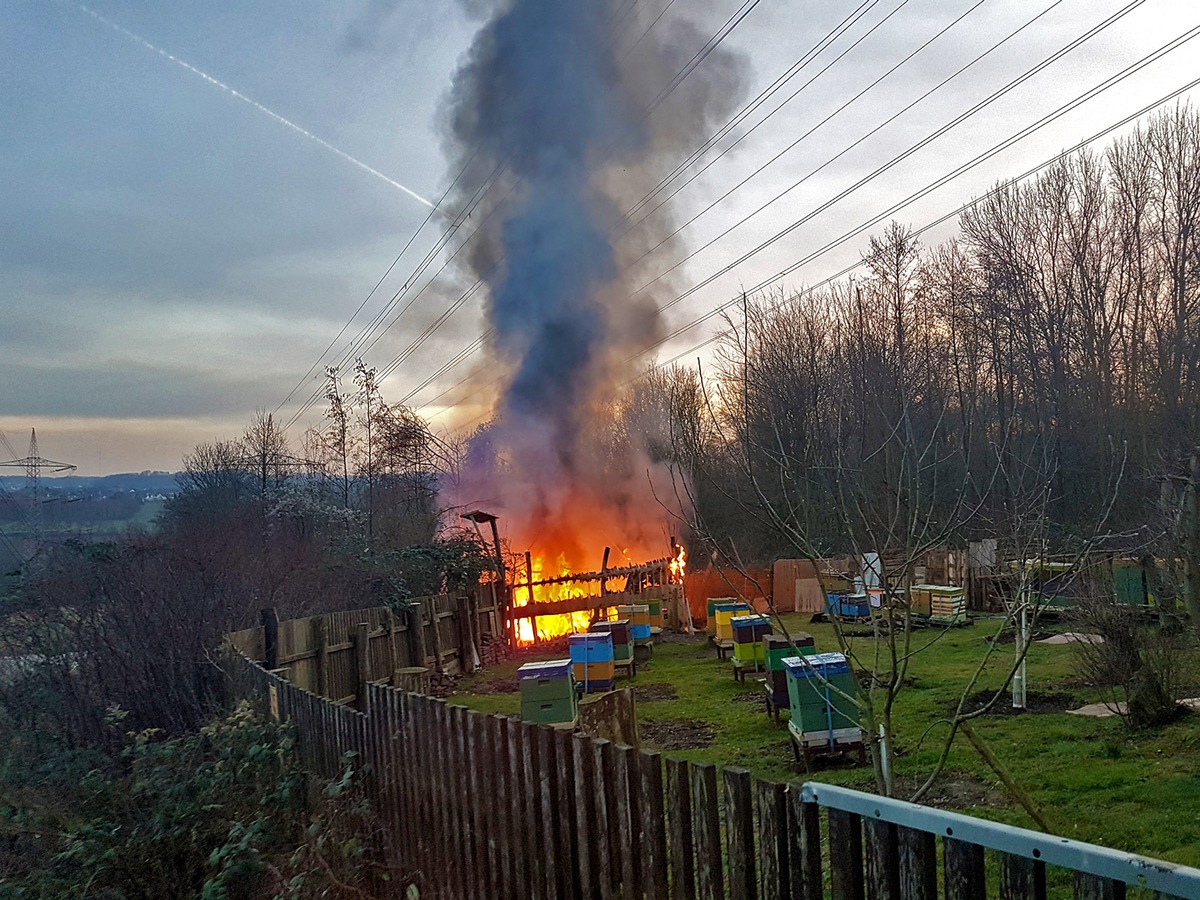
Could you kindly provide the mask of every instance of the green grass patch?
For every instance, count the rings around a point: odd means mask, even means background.
[[[1044,813],[1057,834],[1200,867],[1200,714],[1189,714],[1163,729],[1133,734],[1116,718],[1096,719],[1052,711],[1011,714],[1003,697],[996,713],[975,721],[975,728]],[[708,747],[681,750],[659,747],[672,756],[748,768],[757,776],[777,780],[813,780],[873,791],[871,768],[837,765],[806,774],[794,768],[787,729],[768,720],[754,677],[736,683],[731,660],[719,661],[711,644],[659,641],[633,681],[618,679],[619,687],[645,685],[650,699],[637,703],[638,718],[644,735],[675,735],[672,723],[704,723],[713,740]],[[986,650],[998,623],[983,619],[967,628],[914,632],[913,647],[929,646],[910,660],[909,682],[895,705],[896,781],[906,791],[921,783],[935,764],[947,731],[945,720]],[[1035,827],[966,740],[960,737],[951,751],[947,771],[929,799],[937,805],[1025,827]],[[1073,646],[1034,644],[1027,659],[1030,695],[1049,695],[1046,708],[1073,706],[1103,698],[1099,691],[1080,682]],[[462,681],[451,701],[485,712],[520,715],[515,672],[521,663],[555,656],[548,653],[498,665]],[[812,633],[821,652],[837,648],[831,625],[809,623],[805,616],[785,616],[788,630]],[[1014,648],[1000,645],[976,692],[1001,685]],[[874,648],[870,638],[855,638],[851,648],[860,661],[869,665]],[[671,685],[676,699],[655,699],[651,685]]]

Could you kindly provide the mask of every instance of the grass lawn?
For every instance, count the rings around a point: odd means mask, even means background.
[[[1090,718],[1053,711],[1010,714],[1003,699],[998,713],[976,720],[975,728],[1043,812],[1057,834],[1200,867],[1200,714],[1188,714],[1169,727],[1134,735],[1116,718]],[[769,721],[752,675],[742,684],[734,681],[731,661],[719,661],[710,644],[660,640],[632,683],[620,678],[618,686],[634,686],[643,743],[678,757],[746,767],[758,776],[778,780],[815,780],[873,791],[871,768],[830,766],[806,775],[795,771],[786,727]],[[896,705],[897,782],[905,788],[921,783],[938,757],[947,728],[937,722],[947,716],[981,657],[998,623],[983,619],[970,626],[947,631],[925,630],[913,633],[915,647],[937,639],[911,660],[908,685]],[[966,740],[958,738],[947,770],[928,803],[1027,827],[1036,827]],[[1028,662],[1030,696],[1056,694],[1043,705],[1051,711],[1104,698],[1080,682],[1073,646],[1034,644]],[[520,663],[566,655],[561,650],[495,666],[462,681],[451,700],[485,712],[520,714],[515,674]],[[838,649],[830,624],[810,624],[805,616],[783,617],[790,631],[809,631],[821,652]],[[1013,653],[1011,645],[1000,647],[978,689],[996,688]],[[697,733],[712,741],[706,747],[678,750],[675,737]],[[852,648],[865,662],[870,660],[871,639],[859,637]],[[644,699],[673,693],[676,699]]]

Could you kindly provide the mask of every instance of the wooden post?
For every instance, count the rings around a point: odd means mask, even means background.
[[[639,850],[635,838],[640,821],[637,805],[640,786],[636,771],[636,751],[628,745],[615,745],[613,749],[614,768],[611,774],[616,786],[616,821],[620,839],[613,864],[620,868],[621,897],[642,897],[639,887],[640,865],[637,856]]]
[[[944,874],[945,900],[986,900],[985,861],[984,850],[982,846],[944,837],[943,842]]]
[[[937,900],[938,893],[937,882],[937,865],[935,836],[931,833],[910,828],[897,826],[897,839],[899,880],[903,896],[912,900]]]
[[[473,660],[473,639],[471,634],[469,605],[466,597],[458,597],[456,613],[459,650],[459,660],[460,672],[470,674],[475,671]]]
[[[1126,885],[1121,882],[1077,871],[1075,875],[1075,897],[1079,900],[1125,900],[1126,894]]]
[[[270,672],[278,668],[278,641],[279,619],[275,606],[261,610],[264,652],[264,668]]]
[[[355,663],[356,679],[356,707],[366,714],[369,710],[369,702],[367,688],[371,676],[370,653],[370,628],[369,623],[364,622],[356,624],[353,636],[353,651]]]
[[[867,818],[864,822],[864,836],[866,851],[866,871],[867,891],[872,900],[903,900],[900,890],[898,851],[896,827],[893,823]]]
[[[437,608],[437,597],[431,597],[426,600],[428,615],[432,628],[432,637],[433,651],[435,658],[435,670],[440,674],[444,672],[443,648],[440,629],[440,621]]]
[[[600,595],[604,597],[607,593],[607,580],[605,575],[608,565],[611,549],[607,545],[604,549],[601,569],[600,588]]]
[[[1000,900],[1046,900],[1045,865],[1042,861],[1009,854],[1001,854],[1000,889]]]
[[[757,900],[756,882],[751,782],[749,771],[728,766],[724,771],[726,829],[730,891],[730,900]]]
[[[666,819],[661,758],[657,752],[642,750],[640,754],[639,765],[641,804],[640,855],[643,863],[642,884],[645,895],[650,900],[668,900]]]
[[[668,758],[666,762],[668,803],[670,808],[669,831],[671,870],[671,900],[695,900],[696,894],[693,834],[691,807],[691,793],[688,762],[675,758]]]
[[[385,630],[385,646],[387,654],[387,676],[390,681],[394,676],[395,671],[399,668],[398,649],[396,639],[396,618],[394,612],[389,608],[385,608],[383,615],[383,626]]]
[[[411,603],[407,610],[408,630],[410,645],[410,655],[413,667],[427,667],[427,651],[422,618],[423,603]]]
[[[791,784],[787,790],[789,847],[788,856],[790,871],[789,881],[796,900],[823,900],[820,821],[818,804],[804,802],[800,784]]]
[[[831,890],[833,900],[864,900],[862,833],[859,815],[830,807],[828,811]]]
[[[762,781],[756,781],[756,801],[759,826],[759,866],[762,884],[762,897],[766,900],[788,900],[792,895],[789,885],[790,872],[788,862],[786,785]]]
[[[715,765],[707,763],[700,763],[691,766],[693,797],[693,822],[697,859],[696,863],[700,900],[724,900],[724,888],[718,790]]]
[[[611,759],[610,742],[604,739],[590,741],[593,760],[595,817],[593,827],[593,838],[599,863],[595,875],[602,900],[610,900],[614,897],[612,871],[612,852],[610,844],[610,816],[614,815],[610,810],[608,800],[609,793],[606,783],[611,776],[611,767],[607,764]]]
[[[326,616],[316,616],[312,621],[314,643],[316,651],[316,693],[322,697],[328,697],[330,675],[329,668],[328,629],[328,622]]]
[[[527,577],[528,603],[532,610],[534,601],[533,583],[533,572],[530,551],[525,551],[525,558]],[[533,643],[537,645],[537,616],[530,616]]]
[[[591,900],[599,894],[598,871],[608,862],[597,857],[595,835],[597,827],[597,820],[594,812],[596,788],[594,760],[590,745],[590,738],[584,734],[576,733],[571,736],[571,763],[575,771],[574,796],[576,834],[578,845],[578,856],[576,862],[579,881],[579,896],[587,900]]]

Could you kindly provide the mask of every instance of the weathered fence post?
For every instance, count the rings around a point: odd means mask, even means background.
[[[864,900],[863,858],[861,821],[858,815],[831,807],[828,812],[831,889],[833,900]]]
[[[693,797],[693,826],[697,859],[696,864],[700,900],[724,900],[724,887],[720,825],[720,808],[715,765],[707,763],[691,765]]]
[[[413,667],[423,667],[427,665],[427,653],[422,616],[423,604],[416,602],[410,602],[406,612],[410,645],[410,656]]]
[[[731,900],[753,900],[757,897],[755,863],[753,807],[750,773],[744,769],[727,767],[724,771],[727,852]]]
[[[432,629],[432,641],[435,658],[435,669],[440,674],[444,672],[444,666],[443,649],[440,625],[440,619],[437,607],[437,597],[431,597],[426,600],[429,618]]]
[[[367,688],[371,676],[370,653],[370,628],[369,623],[357,623],[353,635],[353,651],[355,664],[356,680],[355,694],[357,708],[366,714],[369,710],[369,698]]]
[[[945,900],[986,900],[985,861],[984,847],[948,837],[943,837],[944,876]]]
[[[275,606],[261,610],[264,652],[264,668],[270,672],[278,668],[278,634],[280,621]]]
[[[328,697],[330,675],[329,670],[328,625],[325,615],[312,618],[313,640],[316,652],[316,693],[322,697]]]
[[[694,900],[696,894],[691,796],[688,762],[677,758],[668,758],[666,762],[667,776],[667,794],[670,811],[669,830],[671,873],[671,900]]]

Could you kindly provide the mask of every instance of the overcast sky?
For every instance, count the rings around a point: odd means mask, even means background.
[[[340,3],[94,1],[85,6],[54,0],[0,0],[0,429],[21,454],[34,426],[45,456],[76,463],[83,474],[176,468],[196,442],[235,436],[259,408],[290,420],[314,389],[321,364],[355,354],[347,345],[409,281],[411,305],[389,329],[370,333],[366,362],[385,370],[471,283],[451,264],[417,297],[445,257],[410,283],[411,273],[447,225],[440,215],[419,231],[430,209],[398,186],[435,201],[453,180],[443,129],[446,91],[481,22],[453,0],[368,0]],[[718,148],[745,132],[877,24],[876,29],[669,202],[680,223],[699,212],[968,10],[963,20],[686,229],[687,245],[697,249],[802,178],[802,185],[675,270],[681,288],[697,284],[835,196],[1114,13],[1132,5],[1126,16],[1036,76],[669,310],[668,327],[678,328],[873,217],[1200,23],[1200,5],[1189,0],[880,0]],[[917,228],[1200,76],[1196,39],[893,216]],[[853,11],[859,3],[761,0],[725,41],[749,60],[743,104],[755,98]],[[476,292],[384,382],[388,400],[403,398],[480,336],[483,298]],[[476,351],[410,399],[439,425],[472,419],[487,396],[463,386],[429,402],[487,361]],[[1050,7],[1045,15],[995,52],[820,171],[812,172],[1026,21]],[[787,289],[817,282],[860,257],[865,234],[815,259],[778,283]],[[675,2],[658,28],[685,9],[712,35],[745,0]],[[682,353],[712,334],[713,320],[656,349],[660,359]],[[644,29],[669,0],[638,0]],[[684,255],[674,248],[656,267],[666,271]],[[374,294],[373,289],[414,234],[416,238]],[[291,427],[296,439],[319,407]],[[926,235],[932,242],[952,232],[949,224]]]

